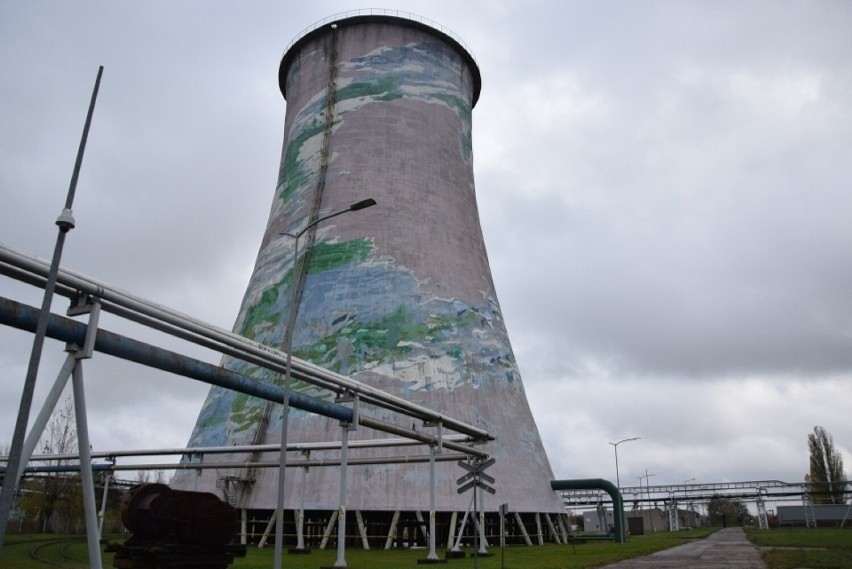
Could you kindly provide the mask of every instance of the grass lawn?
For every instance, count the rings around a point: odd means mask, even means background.
[[[503,560],[499,547],[489,548],[491,556],[477,559],[470,557],[449,560],[443,567],[494,569],[575,569],[596,567],[680,545],[689,540],[703,538],[720,528],[711,528],[673,534],[668,532],[631,537],[628,543],[598,542],[578,543],[574,546],[550,544],[530,547],[506,547]],[[749,539],[757,545],[768,548],[763,556],[770,569],[819,568],[852,568],[852,529],[822,528],[786,528],[767,530],[745,528]],[[0,567],[19,569],[44,569],[54,564],[65,569],[88,569],[85,536],[8,534],[0,558]],[[354,569],[413,569],[422,567],[417,561],[426,557],[427,550],[379,550],[365,551],[353,548],[346,551],[345,557],[348,566]],[[283,567],[287,569],[315,569],[332,566],[337,559],[336,549],[322,551],[314,550],[310,555],[292,555],[285,553]],[[273,549],[260,550],[249,546],[246,557],[236,559],[232,567],[236,569],[269,569],[273,563]],[[102,557],[104,569],[112,567],[112,554],[104,553]],[[33,559],[31,552],[48,562]],[[444,551],[438,550],[439,557],[444,557]]]
[[[450,568],[513,569],[552,569],[596,567],[628,558],[645,555],[709,535],[714,529],[676,533],[660,532],[652,535],[631,537],[628,543],[598,542],[578,543],[574,546],[548,544],[543,546],[523,547],[515,546],[505,548],[503,560],[498,546],[490,548],[491,557],[452,559],[442,566]],[[0,560],[0,566],[18,569],[44,569],[48,565],[30,558],[31,550],[42,547],[37,553],[67,569],[88,569],[86,543],[83,538],[71,543],[62,540],[67,536],[41,535],[13,535],[8,535]],[[366,551],[354,548],[346,551],[346,564],[353,569],[408,569],[423,568],[417,561],[426,557],[428,550],[378,550]],[[288,569],[315,569],[332,566],[337,558],[336,550],[314,551],[308,555],[285,555],[282,566]],[[232,567],[236,569],[269,569],[273,563],[273,551],[270,547],[262,550],[249,547],[246,557],[236,559]],[[112,555],[106,552],[102,557],[104,569],[112,566]],[[444,557],[444,551],[438,550],[439,557]]]
[[[826,528],[798,528],[776,528],[768,531],[751,528],[746,529],[747,536],[754,543],[762,547],[779,548],[765,550],[763,557],[770,569],[819,568],[852,568],[852,529]]]

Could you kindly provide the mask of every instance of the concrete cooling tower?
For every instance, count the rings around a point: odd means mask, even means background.
[[[553,475],[529,406],[496,296],[479,221],[473,174],[472,110],[480,94],[480,72],[470,52],[448,32],[406,16],[376,14],[340,18],[315,27],[295,40],[282,58],[278,80],[286,102],[283,151],[270,216],[234,331],[257,342],[282,349],[293,284],[303,279],[293,340],[293,355],[487,431],[496,439],[481,447],[497,460],[487,473],[494,477],[495,496],[486,495],[485,510],[493,512],[502,502],[523,515],[565,512],[550,486]],[[191,448],[280,442],[282,407],[213,386],[188,443]],[[348,467],[347,507],[368,517],[430,510],[429,466],[423,463],[358,465]],[[242,483],[240,493],[229,497],[236,507],[258,511],[276,508],[278,469],[241,470],[225,470],[181,471],[172,486],[221,493]],[[339,469],[312,467],[306,476],[305,508],[310,513],[337,509]],[[341,440],[337,421],[291,408],[288,442]],[[437,464],[436,508],[440,515],[465,512],[472,495],[458,495],[456,480],[465,473],[454,461]],[[328,219],[299,240],[299,253],[306,252],[307,275],[294,275],[294,240],[281,232],[295,232],[322,213],[337,210],[368,197],[376,199],[377,206]],[[289,469],[285,481],[285,510],[299,509],[302,489],[298,470]],[[280,381],[272,372],[226,356],[223,366],[262,381]],[[294,382],[294,390],[330,400],[329,394],[304,382]],[[388,436],[360,428],[350,433],[350,440]],[[388,449],[367,449],[356,456],[384,456]],[[277,453],[266,453],[263,460],[277,460]]]

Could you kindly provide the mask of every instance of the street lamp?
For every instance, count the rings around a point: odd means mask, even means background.
[[[307,231],[324,221],[342,214],[371,207],[377,203],[374,198],[367,198],[354,203],[344,209],[338,210],[315,219],[297,232],[282,232],[278,235],[284,235],[294,238],[294,247],[291,284],[291,299],[289,307],[283,347],[286,353],[286,362],[282,417],[277,504],[276,511],[276,526],[274,560],[274,568],[280,569],[282,561],[283,537],[283,515],[288,428],[289,402],[291,387],[291,356],[293,340],[293,330],[298,310],[298,303],[299,275],[301,267],[297,271],[299,238]]]
[[[633,437],[629,438],[623,439],[613,443],[614,442],[609,442],[610,445],[613,445],[615,454],[615,460],[617,479],[617,487],[620,493],[620,481],[618,467],[618,463],[617,446],[622,443],[631,441],[640,440],[642,437]]]
[[[643,478],[645,479],[647,496],[648,496],[648,512],[650,520],[651,527],[651,531],[654,532],[655,531],[653,517],[653,512],[651,509],[651,505],[650,503],[651,499],[649,483],[649,478],[657,474],[649,474],[646,468],[645,472],[645,476],[639,476],[640,484],[640,493],[641,491],[641,482]]]
[[[692,527],[696,527],[696,520],[694,506],[692,499],[687,495],[689,499],[688,505],[689,509],[688,511],[692,513]],[[694,477],[683,481],[684,486],[685,485],[696,480]]]

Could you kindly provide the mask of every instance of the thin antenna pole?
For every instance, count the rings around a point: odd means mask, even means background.
[[[93,114],[104,66],[100,66],[97,75],[81,139],[66,199],[65,208],[71,210],[76,191],[77,182],[81,167]]]
[[[41,309],[38,320],[16,424],[8,457],[6,475],[0,496],[0,553],[5,542],[6,530],[19,480],[18,474],[22,460],[22,450],[35,388],[36,380],[46,332],[50,310],[66,234],[75,226],[72,209],[78,179],[102,75],[104,67],[100,65],[93,91],[66,199],[65,207],[55,222],[59,229],[46,285]]]

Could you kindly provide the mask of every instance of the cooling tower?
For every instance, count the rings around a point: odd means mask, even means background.
[[[529,407],[496,296],[479,221],[473,174],[472,111],[480,92],[480,72],[470,52],[449,33],[408,17],[384,15],[343,17],[307,31],[288,48],[279,67],[279,84],[286,103],[282,159],[268,223],[234,330],[245,337],[280,349],[283,345],[294,277],[294,240],[281,232],[296,232],[311,219],[371,196],[378,205],[329,219],[301,238],[298,251],[308,251],[293,340],[293,355],[488,431],[496,439],[483,447],[497,462],[487,473],[495,478],[495,496],[487,496],[487,511],[507,502],[513,512],[562,513],[564,509],[549,485],[553,475]],[[191,447],[280,442],[282,408],[214,386],[206,400],[190,440]],[[347,508],[362,511],[425,511],[429,509],[429,464],[379,464],[348,467]],[[305,503],[307,510],[336,510],[338,501],[339,469],[312,467],[307,475]],[[290,409],[289,442],[340,440],[340,427],[335,420]],[[252,509],[274,509],[277,495],[277,469],[255,470],[235,505]],[[436,465],[438,512],[465,512],[471,495],[458,495],[456,479],[465,473],[454,461]],[[182,472],[172,484],[178,487],[216,492],[246,473],[239,470]],[[298,470],[287,471],[285,509],[299,509],[302,489]],[[272,373],[226,356],[224,366],[263,381],[279,381]],[[296,381],[294,389],[313,396],[331,397],[317,388]],[[359,429],[350,434],[350,440],[387,435]],[[371,449],[356,456],[381,456],[389,450]],[[362,410],[389,421],[382,411]],[[277,460],[272,452],[263,459]]]

